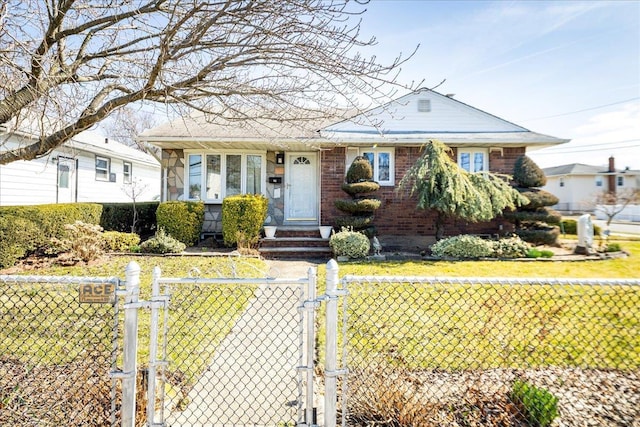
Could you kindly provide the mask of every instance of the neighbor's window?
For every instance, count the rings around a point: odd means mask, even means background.
[[[347,162],[345,172],[346,172],[356,156],[360,155],[368,159],[372,166],[373,172],[373,180],[378,182],[382,186],[394,186],[394,149],[385,147],[383,148],[369,148],[365,149],[361,148],[347,148]]]
[[[603,185],[603,177],[601,176],[596,176],[595,179],[595,183],[596,187],[602,187]]]
[[[487,151],[479,149],[470,150],[466,149],[458,149],[458,165],[463,169],[469,172],[480,172],[488,170],[488,163],[487,165],[488,158]]]
[[[617,176],[617,186],[621,187],[624,186],[624,177],[622,176]]]
[[[96,180],[105,181],[109,181],[110,169],[110,159],[105,157],[96,156],[95,161],[95,166]]]
[[[126,183],[131,183],[132,181],[132,164],[129,162],[124,162],[123,165],[123,182]]]
[[[564,180],[565,179],[561,177],[559,180],[559,185],[560,187],[564,187],[565,183]]]
[[[262,190],[262,181],[266,179],[264,175],[265,168],[264,163],[266,158],[264,154],[216,153],[193,153],[188,155],[188,167],[185,173],[189,187],[188,199],[212,201],[220,201],[228,196],[240,194],[260,194]],[[202,170],[202,158],[206,159]],[[203,185],[206,191],[201,193]]]
[[[69,187],[69,181],[70,169],[69,165],[65,164],[58,164],[58,187],[61,188],[68,189]]]

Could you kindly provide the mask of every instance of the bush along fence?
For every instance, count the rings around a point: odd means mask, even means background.
[[[634,426],[640,415],[640,280],[398,277],[340,276],[337,262],[328,262],[325,292],[316,297],[316,272],[310,268],[307,278],[202,278],[194,269],[187,278],[165,278],[156,266],[151,285],[140,285],[140,269],[134,261],[127,266],[126,279],[96,278],[0,276],[0,425],[28,426],[257,425],[317,425],[458,426]]]

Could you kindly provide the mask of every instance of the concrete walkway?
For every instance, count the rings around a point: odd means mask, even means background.
[[[300,293],[298,285],[265,285],[260,286],[254,298],[228,335],[218,347],[212,364],[195,385],[188,395],[189,403],[183,412],[174,411],[167,418],[167,424],[173,426],[255,425],[275,425],[297,420],[296,403],[299,397],[296,368],[299,364],[299,348],[300,332],[298,308]]]

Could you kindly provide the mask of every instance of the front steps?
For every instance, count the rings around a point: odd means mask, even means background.
[[[332,256],[332,252],[329,243],[329,239],[323,239],[317,226],[278,226],[276,231],[275,238],[261,238],[259,251],[261,256],[266,259],[316,259],[320,258],[329,260]]]

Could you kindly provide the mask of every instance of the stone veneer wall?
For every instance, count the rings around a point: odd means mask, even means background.
[[[162,167],[167,171],[166,180],[166,188],[163,184],[162,193],[167,192],[166,196],[166,200],[172,201],[177,200],[183,200],[184,194],[184,174],[185,168],[184,151],[177,149],[162,150]],[[284,215],[284,174],[276,174],[276,153],[270,150],[266,156],[267,164],[266,177],[282,177],[282,184],[271,184],[267,182],[263,183],[269,202],[267,224],[275,225],[279,225],[283,223]],[[205,214],[202,233],[222,233],[222,224],[221,220],[222,204],[205,204]],[[274,198],[275,190],[280,188],[280,198]],[[282,165],[282,171],[284,171],[284,165]]]
[[[184,154],[183,150],[173,149],[162,150],[162,167],[163,171],[166,170],[166,186],[163,182],[162,191],[162,199],[170,201],[178,200],[182,200],[184,189]],[[164,194],[165,190],[168,194]]]

